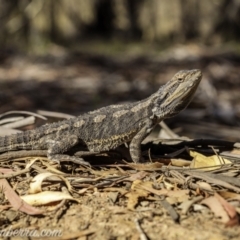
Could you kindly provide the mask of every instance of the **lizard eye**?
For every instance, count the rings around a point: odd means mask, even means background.
[[[178,77],[178,81],[181,82],[183,82],[183,78],[182,77]]]

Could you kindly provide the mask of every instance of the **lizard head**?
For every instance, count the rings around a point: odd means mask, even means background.
[[[201,70],[195,69],[193,70],[184,70],[180,71],[174,75],[172,79],[160,88],[157,93],[154,94],[153,102],[154,106],[153,110],[153,115],[157,117],[160,121],[166,118],[174,116],[187,107],[191,100],[201,80],[202,75]]]

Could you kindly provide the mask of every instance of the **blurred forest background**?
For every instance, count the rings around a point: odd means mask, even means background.
[[[226,138],[232,140],[238,139],[240,111],[239,79],[240,71],[240,0],[87,0],[0,0],[0,113],[16,109],[36,111],[40,109],[77,114],[103,106],[114,103],[138,100],[147,96],[156,91],[160,85],[166,82],[178,71],[182,69],[200,68],[203,72],[203,80],[194,100],[190,107],[175,119],[170,119],[169,124],[180,133],[187,134],[193,137],[211,137]]]
[[[87,0],[60,0],[56,1],[52,0],[17,0],[7,1],[1,0],[0,18],[1,22],[0,32],[1,36],[0,41],[2,48],[13,47],[41,52],[51,43],[55,43],[71,48],[81,49],[81,45],[86,45],[86,41],[100,39],[108,42],[117,41],[128,43],[134,42],[153,43],[160,49],[175,43],[185,43],[189,41],[197,41],[198,43],[212,45],[220,44],[227,41],[238,41],[240,36],[240,0],[216,0],[210,1],[204,0],[200,1],[196,0]]]

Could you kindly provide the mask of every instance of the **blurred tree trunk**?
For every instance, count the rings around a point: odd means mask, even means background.
[[[30,48],[40,48],[45,44],[51,42],[66,45],[74,44],[77,45],[81,41],[103,37],[104,39],[137,40],[148,42],[154,41],[168,44],[191,41],[197,39],[199,42],[212,44],[230,40],[238,41],[240,36],[240,0],[220,0],[216,1],[200,0],[102,0],[22,0],[0,0],[0,48],[4,48],[8,46],[14,46],[22,49],[26,46]]]
[[[93,28],[96,33],[98,33],[98,35],[105,37],[111,37],[113,32],[113,25],[114,15],[113,11],[112,0],[98,0],[95,6],[96,19],[93,25]]]
[[[235,39],[238,40],[240,39],[240,1],[238,0],[224,0],[220,8],[219,9],[219,16],[220,16],[217,20],[214,28],[212,34],[216,33],[217,34],[221,34],[224,39],[227,40]]]
[[[199,1],[191,1],[181,0],[181,5],[180,3],[181,9],[181,27],[180,38],[184,39],[185,40],[190,40],[194,39],[199,36],[200,19],[201,17],[199,11]]]
[[[132,39],[140,39],[140,38],[142,34],[138,24],[138,13],[140,5],[142,1],[140,0],[126,0],[127,4],[126,4],[129,16],[130,23],[130,27],[129,32],[130,32],[129,37],[130,35]]]

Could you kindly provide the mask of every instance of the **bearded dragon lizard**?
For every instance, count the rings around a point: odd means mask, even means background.
[[[129,143],[130,156],[135,163],[139,162],[141,155],[140,144],[159,122],[163,120],[174,116],[187,107],[191,100],[201,80],[202,74],[200,70],[195,69],[193,70],[182,70],[175,74],[172,79],[162,86],[154,93],[146,99],[136,102],[117,105],[111,105],[84,114],[74,118],[50,124],[46,124],[38,128],[4,137],[0,137],[0,152],[4,152],[16,150],[26,149],[47,150],[47,158],[54,161],[73,161],[82,164],[89,164],[80,157],[92,155],[114,149],[124,143]],[[65,153],[77,144],[83,144],[89,150],[83,153],[78,157],[74,156],[70,156]]]

